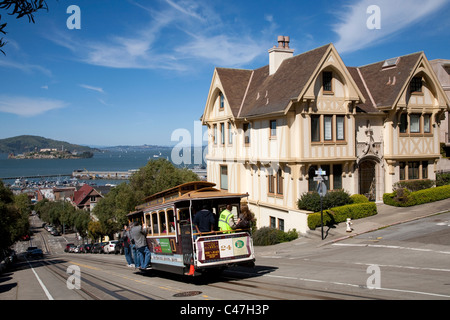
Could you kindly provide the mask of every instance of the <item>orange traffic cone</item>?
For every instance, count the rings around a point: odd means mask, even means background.
[[[193,276],[195,272],[195,270],[194,265],[190,265],[189,273],[188,273],[185,275]]]

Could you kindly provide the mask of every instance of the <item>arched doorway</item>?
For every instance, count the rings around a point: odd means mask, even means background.
[[[376,172],[376,162],[369,160],[364,160],[359,165],[359,184],[360,194],[364,195],[371,201],[376,201],[377,197],[376,193],[377,189]]]

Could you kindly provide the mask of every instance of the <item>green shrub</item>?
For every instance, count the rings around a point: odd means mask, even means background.
[[[412,192],[431,188],[435,186],[436,185],[436,181],[427,179],[423,180],[419,180],[401,181],[397,182],[393,185],[393,189],[395,190],[400,189],[405,189],[405,188]]]
[[[324,210],[335,207],[346,205],[352,203],[350,196],[345,190],[337,190],[328,192],[326,196],[323,199],[323,208]],[[304,193],[298,201],[297,205],[300,210],[304,210],[316,212],[321,210],[320,201],[320,196],[315,190],[314,192]]]
[[[412,206],[426,203],[433,202],[450,198],[450,185],[446,185],[444,186],[427,189],[414,192],[410,192],[406,189],[399,189],[391,193],[387,193],[383,195],[383,202],[388,205],[400,207],[408,207]]]
[[[353,220],[359,219],[375,215],[377,214],[377,208],[375,203],[371,202],[366,202],[364,203],[358,203],[334,208],[323,211],[323,220],[324,225],[329,226],[346,221],[347,218],[351,218]],[[321,213],[319,212],[308,215],[308,225],[309,229],[314,230],[321,225]]]
[[[359,194],[355,194],[350,197],[353,202],[351,203],[355,204],[360,203],[365,203],[370,202],[369,200],[366,196]]]
[[[268,227],[264,227],[257,230],[253,235],[253,244],[256,246],[266,246],[278,244],[284,242],[288,242],[294,240],[298,238],[298,233],[296,229],[290,230],[286,232],[276,229]]]
[[[437,173],[436,176],[436,185],[437,187],[446,185],[450,185],[450,173]]]

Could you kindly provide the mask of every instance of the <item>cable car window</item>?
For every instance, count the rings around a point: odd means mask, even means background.
[[[166,233],[166,222],[165,211],[160,211],[159,214],[159,233]]]
[[[153,212],[152,215],[152,227],[153,233],[154,235],[159,234],[158,225],[158,217],[157,212]]]
[[[151,234],[152,233],[151,224],[151,220],[150,215],[151,217],[150,213],[146,213],[148,214],[145,214],[144,224],[144,228],[148,229],[147,230],[147,234]]]
[[[175,217],[173,209],[169,209],[167,210],[168,224],[168,234],[174,234],[175,232]]]

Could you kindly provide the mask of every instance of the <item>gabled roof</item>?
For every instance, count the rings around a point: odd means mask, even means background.
[[[366,112],[379,112],[379,108],[386,108],[394,105],[405,86],[409,81],[414,70],[419,60],[423,54],[423,52],[416,53],[399,57],[396,65],[383,68],[385,61],[378,62],[368,65],[356,68],[348,68],[363,94],[368,98],[364,104],[359,104],[359,107]]]
[[[284,60],[275,74],[269,76],[269,65],[263,67],[255,70],[248,70],[216,68],[216,71],[225,92],[224,93],[226,97],[234,116],[240,118],[272,113],[283,112],[289,104],[292,99],[297,99],[328,50],[332,44],[329,44],[321,47],[293,57],[288,59]]]
[[[87,184],[85,184],[78,190],[74,192],[73,201],[76,205],[79,205],[83,203],[86,198],[92,195],[98,196],[100,195],[94,188]]]
[[[292,102],[298,101],[302,98],[309,99],[305,94],[307,89],[314,85],[311,81],[316,77],[321,68],[326,64],[325,60],[327,56],[334,52],[337,59],[336,64],[340,71],[342,76],[348,80],[348,84],[355,91],[350,99],[354,100],[359,98],[358,110],[367,113],[380,113],[398,104],[400,98],[408,86],[421,61],[428,65],[424,52],[420,52],[382,61],[359,67],[345,67],[332,43],[284,60],[274,74],[269,75],[269,65],[253,70],[216,68],[216,73],[223,88],[224,94],[232,111],[234,118],[250,118],[256,116],[287,112]]]

